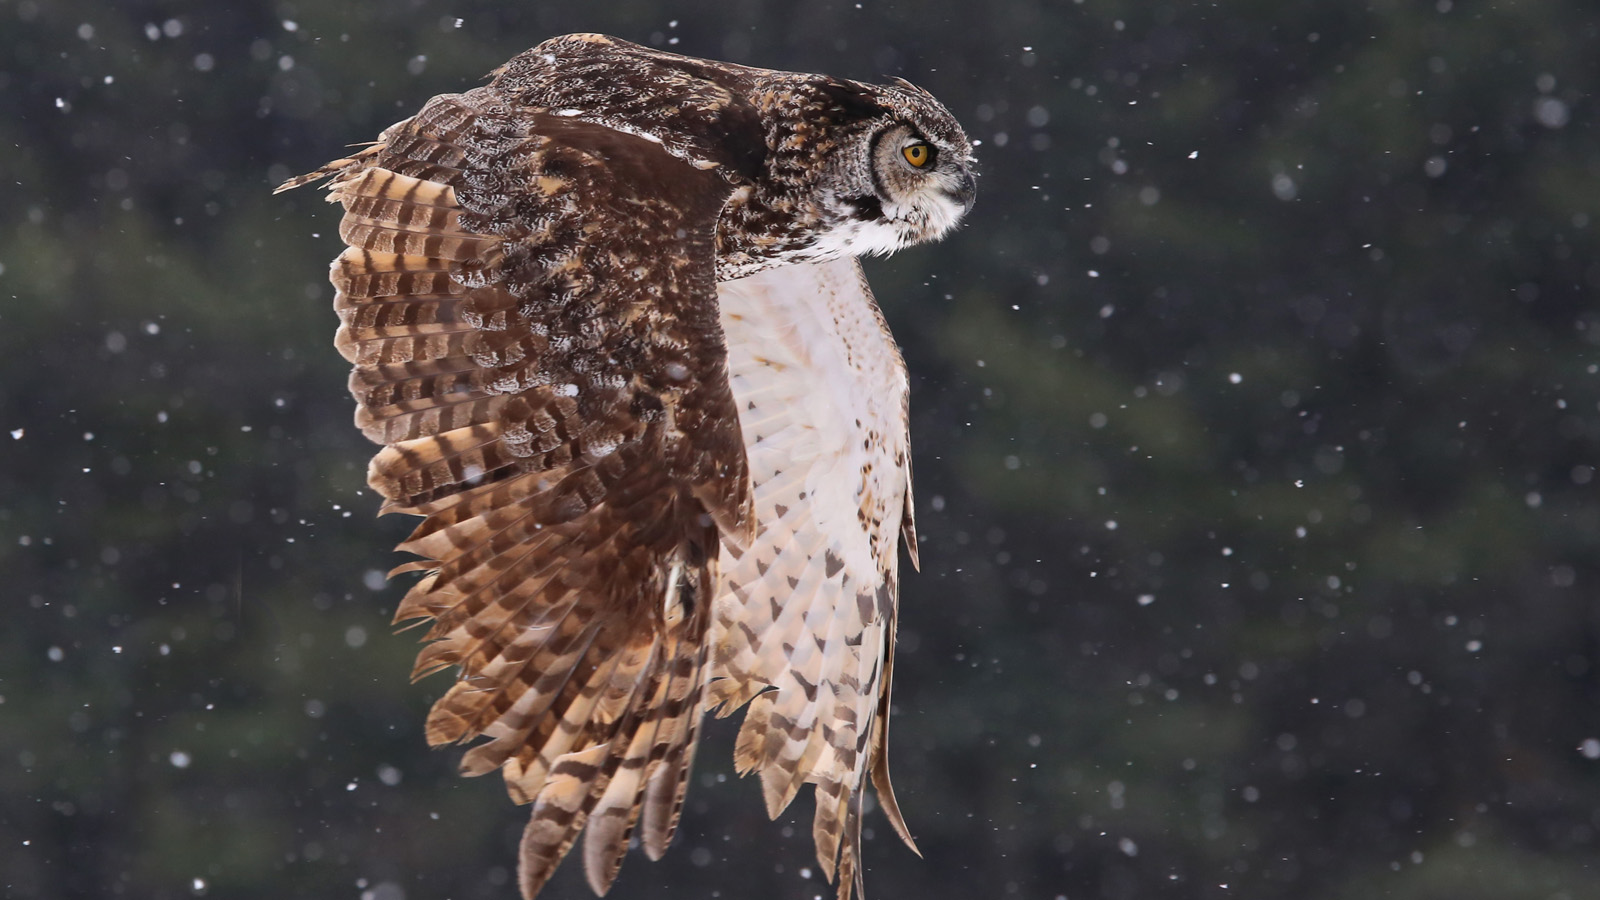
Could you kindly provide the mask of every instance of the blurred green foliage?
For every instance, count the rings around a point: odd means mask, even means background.
[[[588,29],[703,56],[874,80],[900,74],[935,91],[982,142],[980,200],[968,226],[944,244],[868,265],[910,363],[924,572],[906,579],[892,755],[902,802],[927,858],[914,859],[870,816],[868,892],[907,897],[1573,899],[1600,896],[1600,501],[1600,129],[1600,18],[1581,0],[1147,3],[1055,0],[880,2],[361,3],[0,0],[0,430],[0,606],[0,893],[7,897],[507,897],[521,818],[493,779],[457,780],[454,751],[426,751],[419,724],[444,680],[406,685],[414,640],[387,627],[400,588],[382,582],[405,522],[375,521],[328,303],[335,212],[309,191],[273,197],[269,190],[550,35]],[[811,867],[808,802],[768,825],[754,785],[731,777],[727,723],[710,727],[678,844],[663,862],[629,861],[613,897],[831,896]],[[588,896],[571,865],[550,895]]]

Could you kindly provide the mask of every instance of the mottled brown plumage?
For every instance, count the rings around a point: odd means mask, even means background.
[[[749,707],[734,754],[740,771],[758,771],[774,817],[805,783],[817,784],[817,858],[844,900],[859,886],[860,805],[869,775],[895,830],[911,842],[889,787],[885,752],[901,529],[913,553],[903,365],[853,258],[942,235],[971,204],[970,148],[956,123],[926,92],[688,59],[593,35],[570,35],[518,55],[479,89],[436,97],[369,147],[279,188],[329,177],[329,197],[346,208],[339,234],[348,246],[332,265],[340,351],[351,361],[358,427],[380,445],[368,477],[391,511],[424,517],[402,549],[421,557],[396,571],[423,570],[394,617],[430,624],[412,676],[454,667],[459,678],[427,717],[431,745],[484,738],[463,756],[465,775],[501,771],[513,800],[533,806],[521,847],[520,887],[532,899],[581,833],[585,873],[597,894],[609,889],[635,828],[649,856],[660,857],[675,831],[703,711]]]

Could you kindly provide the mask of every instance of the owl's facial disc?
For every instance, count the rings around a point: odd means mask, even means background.
[[[872,152],[874,185],[888,221],[910,226],[910,241],[936,239],[952,228],[971,207],[975,194],[975,181],[967,166],[968,148],[926,136],[912,124],[897,124],[876,135]]]
[[[886,253],[912,244],[938,239],[954,227],[972,206],[976,185],[969,166],[970,148],[947,138],[941,139],[908,122],[894,122],[870,136],[869,154],[872,196],[853,201],[852,217],[855,221],[855,253]]]

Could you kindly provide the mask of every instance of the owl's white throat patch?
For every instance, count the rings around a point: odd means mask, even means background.
[[[843,203],[844,213],[831,227],[821,229],[813,246],[815,258],[828,259],[846,256],[885,256],[910,245],[940,238],[957,224],[965,211],[960,204],[930,191],[925,194],[920,205],[904,203],[883,203],[880,216],[869,218],[860,216],[859,209]]]
[[[829,259],[850,256],[875,255],[881,256],[891,254],[916,240],[903,221],[890,220],[887,208],[885,218],[875,219],[843,218],[830,228],[821,230],[814,245],[814,251],[819,259]]]

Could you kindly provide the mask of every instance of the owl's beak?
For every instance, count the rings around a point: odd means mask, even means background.
[[[961,184],[954,196],[963,206],[963,216],[970,212],[975,202],[976,190],[976,181],[974,175],[968,171],[963,171]]]

